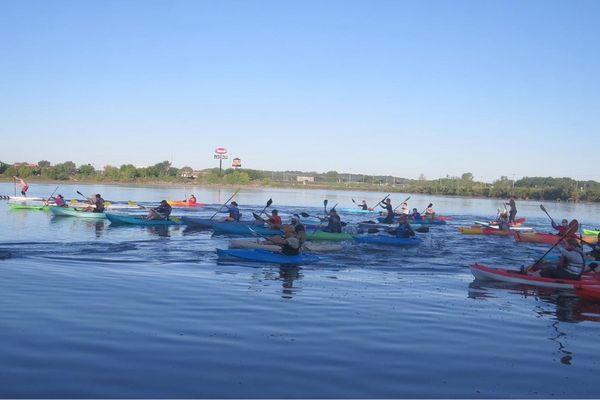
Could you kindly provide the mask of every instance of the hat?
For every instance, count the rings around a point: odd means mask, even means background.
[[[232,201],[231,204],[235,206],[238,206],[238,203],[234,201]]]

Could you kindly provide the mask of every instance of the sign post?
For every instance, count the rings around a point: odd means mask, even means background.
[[[214,158],[219,160],[219,175],[222,175],[222,160],[224,159],[228,159],[227,152],[228,152],[226,148],[222,147],[219,147],[215,149],[215,153]]]

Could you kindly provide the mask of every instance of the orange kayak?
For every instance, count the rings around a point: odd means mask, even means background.
[[[203,207],[206,205],[203,203],[189,203],[185,201],[176,201],[168,200],[167,203],[173,207],[191,207],[189,208],[198,207]]]
[[[576,293],[579,296],[586,299],[596,301],[600,301],[600,285],[583,285],[579,285],[575,287]]]

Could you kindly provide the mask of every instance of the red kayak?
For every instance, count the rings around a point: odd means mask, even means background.
[[[471,227],[460,227],[459,230],[462,234],[475,235],[486,235],[507,236],[513,236],[514,231],[504,231],[499,229],[486,227],[482,226],[473,226]]]
[[[600,301],[600,285],[584,284],[580,284],[575,287],[577,295],[588,300]]]
[[[534,275],[523,274],[519,271],[500,268],[492,268],[479,264],[475,264],[470,267],[471,271],[475,278],[482,280],[490,280],[520,284],[525,284],[534,286],[555,288],[564,289],[573,289],[577,287],[583,287],[588,288],[589,286],[600,285],[600,275],[592,272],[583,274],[580,280],[546,278]]]
[[[527,232],[521,232],[515,231],[514,234],[515,240],[518,242],[536,243],[554,245],[560,240],[561,236],[547,233]]]
[[[206,205],[203,203],[189,203],[185,201],[174,201],[168,200],[170,201],[167,201],[170,206],[177,208],[192,208],[203,207]]]

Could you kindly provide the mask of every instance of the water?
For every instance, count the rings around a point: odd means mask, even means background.
[[[476,261],[493,265],[519,266],[544,252],[544,246],[518,244],[507,238],[462,236],[455,227],[490,217],[500,205],[501,201],[412,196],[411,205],[423,209],[431,200],[440,213],[455,216],[449,226],[432,228],[421,247],[405,249],[349,245],[344,252],[331,254],[322,264],[295,269],[264,265],[217,264],[215,248],[226,248],[228,239],[176,226],[168,229],[111,226],[106,222],[90,222],[72,218],[54,218],[43,211],[10,211],[4,201],[0,207],[0,397],[599,397],[600,391],[591,384],[600,371],[598,347],[600,336],[600,306],[574,297],[573,293],[473,281],[467,265]],[[299,211],[320,213],[324,197],[333,205],[352,206],[351,198],[375,202],[384,195],[377,193],[273,190],[242,190],[237,201],[258,210],[270,196],[284,215]],[[229,190],[62,185],[60,192],[73,198],[76,188],[85,193],[101,192],[106,199],[156,201],[166,198],[180,198],[193,191],[201,202],[214,203],[228,199]],[[599,205],[545,204],[555,219],[578,217],[586,227],[600,226]],[[528,217],[532,226],[546,229],[548,222],[536,203],[519,202],[519,216]],[[48,196],[55,185],[33,185],[31,195]],[[12,185],[0,185],[0,194],[12,194]],[[350,222],[365,219],[357,216],[344,218]],[[396,204],[406,196],[394,194]]]

